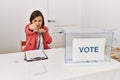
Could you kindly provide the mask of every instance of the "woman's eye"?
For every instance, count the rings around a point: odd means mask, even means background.
[[[41,20],[38,21],[41,22]]]
[[[34,20],[34,22],[37,22],[37,20]]]

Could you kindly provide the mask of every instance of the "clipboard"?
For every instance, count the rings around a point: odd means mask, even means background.
[[[44,60],[48,59],[48,56],[45,54],[44,50],[32,50],[24,52],[24,60],[28,62],[37,61]]]

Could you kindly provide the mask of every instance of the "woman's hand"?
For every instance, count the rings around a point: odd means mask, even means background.
[[[42,28],[40,29],[39,30],[36,24],[31,24],[29,27],[30,30],[33,30],[33,32],[39,32],[41,34],[45,33],[47,31],[43,29]]]
[[[29,29],[34,31],[35,32],[39,31],[38,30],[37,25],[35,24],[31,24],[29,27]]]
[[[46,31],[47,30],[41,29],[38,30],[39,33],[44,34]]]

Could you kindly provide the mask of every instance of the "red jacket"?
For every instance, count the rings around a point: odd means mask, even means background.
[[[33,32],[29,30],[29,25],[31,24],[27,24],[25,28],[26,38],[26,45],[24,49],[23,50],[23,51],[34,50],[36,49],[37,42],[38,38],[38,34],[35,32]],[[47,31],[43,34],[42,35],[43,41],[44,49],[49,49],[51,48],[47,45],[50,44],[52,41],[52,39],[48,31],[48,28],[45,26],[41,27]]]

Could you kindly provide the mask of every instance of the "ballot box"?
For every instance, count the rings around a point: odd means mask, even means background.
[[[114,33],[110,31],[87,31],[83,30],[85,31],[77,30],[69,30],[64,32],[65,36],[65,64],[77,63],[84,64],[91,64],[95,63],[93,64],[100,63],[110,63],[111,59],[111,53],[112,47],[113,35]]]

